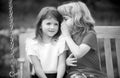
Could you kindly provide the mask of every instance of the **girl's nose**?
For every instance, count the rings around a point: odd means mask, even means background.
[[[56,26],[53,25],[51,25],[50,28],[52,29]]]

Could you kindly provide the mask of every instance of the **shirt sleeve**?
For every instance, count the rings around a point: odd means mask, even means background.
[[[96,33],[93,31],[89,31],[84,37],[82,43],[83,43],[88,45],[92,48],[90,49],[97,50],[97,42]]]
[[[68,50],[68,48],[66,44],[65,40],[63,36],[62,35],[59,39],[59,54],[57,55],[60,55],[67,50]]]
[[[27,39],[26,38],[25,47],[27,58],[31,63],[30,55],[38,56],[37,55],[35,50],[34,41],[31,39]]]

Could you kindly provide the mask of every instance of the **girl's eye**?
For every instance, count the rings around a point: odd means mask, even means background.
[[[56,26],[58,26],[58,23],[53,24]]]
[[[48,21],[47,25],[51,25],[50,21],[49,23]]]

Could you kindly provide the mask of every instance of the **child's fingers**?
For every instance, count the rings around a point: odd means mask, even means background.
[[[71,62],[70,66],[77,66],[77,64],[72,64]]]
[[[76,61],[77,61],[77,58],[71,58],[71,60]]]
[[[71,59],[70,64],[72,66],[77,66],[77,60],[73,59]]]
[[[72,60],[74,61],[70,61],[73,63],[77,63],[77,60]]]

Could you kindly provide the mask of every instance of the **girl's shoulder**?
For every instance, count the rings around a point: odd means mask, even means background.
[[[94,30],[90,30],[86,32],[83,36],[83,38],[87,38],[88,39],[92,38],[96,38],[96,32]]]
[[[25,44],[34,45],[38,43],[36,39],[32,38],[27,38],[25,42],[27,43]]]
[[[61,34],[57,40],[57,43],[61,44],[65,42],[65,37],[62,35]]]

